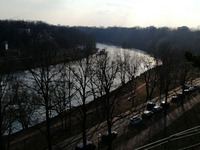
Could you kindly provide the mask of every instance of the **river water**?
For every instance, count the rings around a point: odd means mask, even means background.
[[[121,58],[124,62],[128,57],[129,59],[133,65],[134,67],[134,64],[137,64],[137,71],[135,72],[136,76],[140,75],[143,72],[153,67],[155,64],[154,58],[142,51],[137,49],[126,49],[111,45],[97,43],[96,47],[100,50],[105,49],[107,54],[111,59],[111,60],[115,60],[116,57],[121,56]],[[34,123],[36,119],[38,123],[44,121],[45,117],[44,108],[40,107],[42,108],[37,109],[34,114],[32,118]],[[21,130],[22,128],[21,124],[17,121],[16,120],[13,124],[12,129],[12,133],[14,133]],[[26,82],[31,82],[29,81],[30,77],[28,76],[31,76],[30,73],[26,73],[24,80],[28,81]],[[116,79],[115,82],[116,87],[121,83],[120,79]],[[76,106],[80,104],[79,102],[75,101],[71,104],[74,106]],[[58,115],[57,114],[56,112],[52,112],[52,116]],[[145,64],[147,62],[151,65],[147,67]],[[128,77],[126,77],[125,80],[128,81]],[[92,102],[92,98],[88,100]],[[7,132],[4,134],[8,134]],[[113,88],[114,90],[114,87]]]
[[[126,49],[112,45],[97,43],[96,46],[99,50],[104,49],[108,52],[108,54],[111,58],[112,59],[117,56],[121,56],[124,61],[125,57],[130,57],[129,59],[130,63],[134,64],[134,63],[138,65],[137,75],[139,75],[148,69],[149,69],[154,66],[155,66],[156,63],[153,57],[150,56],[150,55],[143,51],[136,49]],[[151,63],[149,67],[148,65],[148,68],[146,68],[146,64],[144,63]]]

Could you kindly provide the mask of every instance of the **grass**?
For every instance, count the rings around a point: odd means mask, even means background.
[[[41,133],[36,136],[37,137],[33,137],[30,139],[26,139],[24,143],[23,141],[12,146],[13,149],[17,149],[17,145],[19,147],[23,145],[23,147],[19,149],[26,149],[33,150],[38,149],[36,150],[41,150],[46,148],[46,141],[45,136]],[[72,126],[72,133],[70,136],[66,130],[58,130],[53,138],[53,144],[55,144],[69,137],[77,134],[81,132],[80,124],[77,122],[75,116],[77,115],[77,111],[75,107],[72,111],[73,117],[74,115],[74,120]],[[146,123],[136,129],[132,130],[130,130],[129,134],[125,134],[117,138],[115,143],[117,143],[116,145],[121,143],[125,140],[127,140],[131,138],[135,135],[139,133],[150,125],[157,121],[159,119],[163,117],[163,113],[162,115],[158,115],[150,120],[147,120]],[[136,98],[134,100],[134,107],[138,106],[146,101],[146,97],[145,86],[144,86],[138,90],[136,94]],[[120,112],[125,112],[131,109],[132,109],[132,101],[128,101],[128,97],[126,97],[120,100],[120,110],[117,110],[115,115],[122,113]],[[32,134],[35,130],[36,128],[40,128],[46,124],[42,123],[34,127],[29,129],[12,135],[11,139],[15,140],[26,135]],[[87,127],[90,128],[95,125],[103,121],[105,121],[97,117],[96,113],[91,113],[88,120],[89,121]],[[125,95],[130,92],[130,85],[126,84],[123,88],[120,89],[120,92],[119,97],[123,97]],[[94,109],[100,102],[103,98],[103,97],[100,98],[90,103],[88,106],[90,106],[90,109]],[[58,123],[61,116],[57,116],[56,118],[52,119],[53,124]],[[140,85],[145,84],[139,76],[138,81],[138,85]],[[176,105],[174,105],[167,111],[169,112],[176,108]],[[155,89],[157,92],[155,92],[154,97],[158,95],[158,89]]]
[[[45,126],[45,122],[41,122],[43,123],[38,124],[35,126],[23,131],[18,132],[14,134],[9,137],[11,142],[24,137],[25,136],[30,135],[30,137],[26,138],[19,142],[15,144],[12,144],[10,148],[12,150],[12,149],[16,150],[18,149],[41,150],[46,148],[47,146],[45,135],[38,130]],[[71,135],[69,135],[67,130],[56,130],[55,134],[52,139],[53,143],[53,145],[71,136],[79,134],[81,132],[81,128],[80,123],[76,120],[76,116],[78,115],[77,111],[77,107],[72,109],[73,118],[72,127],[72,131]],[[88,117],[87,127],[88,129],[97,124],[105,120],[106,119],[100,118],[96,114],[96,112],[92,113],[90,113]],[[128,97],[120,100],[120,109],[116,111],[116,115],[131,109],[132,108],[131,104],[133,103],[130,101],[128,101]],[[135,106],[139,105],[145,101],[145,88],[141,88],[139,92],[138,91],[137,96],[134,101]],[[104,97],[101,97],[91,102],[88,106],[91,110],[98,106],[103,98]],[[123,97],[126,94],[130,92],[129,85],[127,84],[122,88],[121,87],[120,92],[119,97]],[[63,117],[58,115],[50,121],[54,124],[58,123],[60,121],[60,117]],[[31,136],[31,134],[36,133],[34,132],[38,131],[38,134],[35,136]],[[139,84],[143,84],[141,80],[138,80]],[[68,115],[69,111],[65,113]],[[4,138],[7,139],[7,138],[8,137]]]
[[[155,136],[153,137],[156,137],[150,140],[145,144],[147,144],[160,139],[164,138],[173,134],[184,130],[195,126],[200,125],[200,104],[199,104],[193,108],[184,114],[184,115],[177,119],[176,124],[173,128],[171,125],[166,129],[166,130]],[[155,123],[165,116],[163,110],[163,112],[155,114],[154,115],[151,119],[145,120],[143,120],[143,123],[137,126],[130,128],[127,132],[120,136],[115,140],[113,145],[116,147],[114,148],[116,148],[122,144],[126,143],[129,139],[133,138],[135,135],[139,134],[146,129],[151,125]],[[171,112],[178,107],[182,105],[180,100],[179,103],[171,103],[170,107],[167,110],[167,114]],[[196,92],[190,95],[191,96],[186,96],[184,100],[183,99],[183,103],[188,102],[191,98],[196,96],[199,92],[200,91],[196,91]],[[175,142],[170,142],[170,147],[172,147],[176,149],[178,147],[173,147],[176,146],[176,140]],[[187,143],[185,142],[180,140],[180,145],[183,145],[182,142]],[[200,143],[200,139],[196,137],[193,137],[198,139],[197,142],[199,141]],[[163,147],[160,147],[156,149],[163,149]],[[196,140],[191,140],[194,141]]]
[[[200,104],[197,104],[197,105],[185,113],[171,124],[164,130],[159,133],[156,135],[145,144],[147,144],[164,138],[174,134],[185,130],[196,126],[200,125]],[[156,149],[167,149],[165,148],[174,149],[178,149],[192,145],[200,142],[199,134],[196,135],[187,137],[187,138],[182,139],[173,141],[163,145],[159,147],[154,148]]]

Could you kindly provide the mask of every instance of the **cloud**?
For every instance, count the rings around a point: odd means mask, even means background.
[[[196,24],[196,25],[200,24],[198,20],[200,13],[199,7],[200,1],[196,0],[170,0],[166,1],[156,0],[95,0],[4,0],[0,0],[0,19],[4,19],[17,18],[21,19],[32,20],[36,19],[43,20],[47,22],[57,24],[84,25],[109,26],[113,25],[126,26],[142,25],[143,26],[164,24],[168,25],[178,25]]]

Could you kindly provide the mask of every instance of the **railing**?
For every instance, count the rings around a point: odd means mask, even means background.
[[[135,149],[137,150],[149,150],[157,147],[166,143],[169,143],[173,141],[185,138],[191,136],[198,134],[200,134],[200,126],[196,126],[196,127],[191,128],[178,133],[172,135],[166,138],[156,141],[140,147],[138,148]],[[198,142],[197,144],[195,144],[188,147],[194,146],[196,146],[200,145]],[[182,150],[186,148],[187,147],[183,148],[182,149]]]

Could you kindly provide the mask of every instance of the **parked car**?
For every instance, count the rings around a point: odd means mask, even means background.
[[[159,112],[163,110],[162,106],[156,105],[155,105],[152,110],[153,112],[154,113],[155,113]]]
[[[174,95],[173,97],[172,95],[171,102],[173,103],[177,103],[179,99],[180,98],[176,95]]]
[[[96,145],[90,141],[86,141],[86,149],[89,150],[95,150],[96,149]],[[77,146],[76,144],[75,150],[83,150],[84,149],[83,146],[83,141],[81,144],[80,142]]]
[[[155,105],[156,104],[152,102],[148,102],[146,107],[148,111],[149,110],[153,109],[153,108]]]
[[[191,93],[199,89],[200,87],[200,86],[195,85],[189,88],[190,92]]]
[[[130,118],[130,123],[129,121],[130,125],[136,125],[141,123],[142,122],[142,118],[137,116],[133,116],[135,117]]]
[[[200,89],[200,86],[196,85],[192,86],[197,90],[198,89]]]
[[[192,92],[191,88],[192,90],[191,86],[190,88],[184,90],[185,95],[186,94],[190,94]]]
[[[162,100],[160,106],[164,108],[162,109],[168,109],[170,107],[170,103],[165,101],[164,99],[163,102]]]
[[[104,132],[106,133],[102,134],[101,139],[101,141],[107,143],[109,140],[109,133],[108,132]],[[111,140],[114,140],[117,136],[117,132],[116,131],[112,131],[111,134]]]
[[[196,90],[200,89],[200,86],[196,85],[190,87],[189,88],[184,90],[184,93],[187,94],[191,94],[191,93],[196,91]]]
[[[145,110],[142,115],[142,118],[145,119],[151,118],[153,116],[153,112],[151,111]]]
[[[189,89],[191,87],[189,85],[185,84],[183,85],[183,89]]]
[[[185,95],[183,95],[185,94],[181,92],[177,94],[178,99],[183,99]]]

